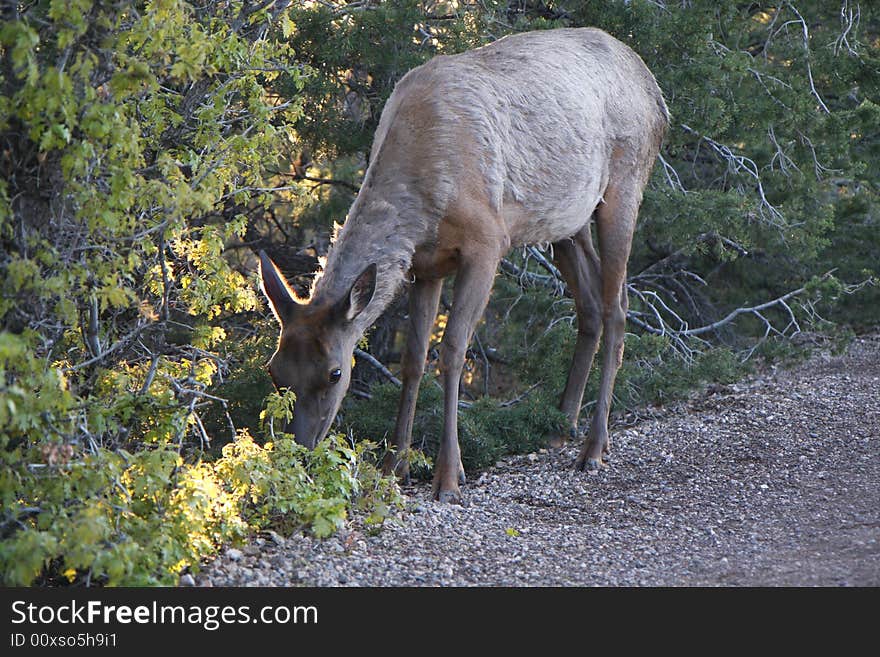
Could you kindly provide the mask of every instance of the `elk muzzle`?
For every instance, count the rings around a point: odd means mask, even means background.
[[[312,450],[326,435],[330,427],[331,421],[335,413],[322,413],[319,404],[309,403],[307,399],[297,400],[294,409],[293,420],[285,424],[284,431],[293,434],[295,442]]]
[[[314,409],[305,408],[301,401],[296,401],[293,419],[285,425],[284,431],[293,434],[295,442],[308,448],[313,449],[319,440],[318,431],[318,420],[320,419]]]

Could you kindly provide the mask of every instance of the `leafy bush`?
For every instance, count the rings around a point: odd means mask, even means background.
[[[90,0],[54,0],[4,7],[0,38],[0,167],[0,499],[0,571],[5,584],[31,584],[37,577],[111,584],[169,583],[182,568],[194,568],[221,545],[280,517],[324,535],[336,528],[353,504],[389,506],[395,491],[364,463],[367,445],[350,448],[333,439],[308,456],[283,436],[260,448],[243,429],[220,457],[212,461],[202,456],[213,440],[201,419],[207,405],[224,403],[206,391],[228,368],[218,351],[227,336],[225,321],[258,308],[256,286],[224,256],[224,247],[245,235],[248,213],[273,202],[267,170],[301,113],[302,70],[284,39],[292,30],[287,3],[269,6],[237,1],[196,6],[185,1],[94,3]],[[271,85],[282,73],[291,94],[281,99]]]
[[[7,473],[18,479],[21,500],[32,506],[17,505],[18,519],[6,523],[0,550],[0,571],[5,585],[28,585],[44,573],[50,577],[58,573],[71,582],[78,580],[91,584],[138,586],[175,583],[177,576],[184,568],[196,573],[202,560],[214,554],[225,543],[242,541],[253,530],[270,527],[286,531],[304,525],[319,537],[329,536],[342,526],[353,504],[365,511],[367,524],[379,525],[402,503],[394,481],[380,477],[368,455],[373,446],[364,441],[350,448],[337,436],[330,436],[310,452],[287,436],[261,447],[244,430],[224,448],[221,459],[185,463],[177,452],[166,447],[132,453],[100,449],[75,461],[69,451],[48,454],[45,466],[34,473],[21,466]]]

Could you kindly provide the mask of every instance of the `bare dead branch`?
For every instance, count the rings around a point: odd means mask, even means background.
[[[318,186],[325,185],[332,185],[344,187],[356,195],[360,190],[359,186],[348,181],[343,180],[311,176],[298,173],[283,172],[275,170],[276,171],[269,171],[271,174],[290,178],[294,180],[302,180],[317,183]]]
[[[73,366],[68,367],[63,370],[64,374],[78,371],[95,364],[103,360],[122,348],[127,346],[133,342],[146,327],[149,323],[141,321],[135,327],[132,331],[105,350],[89,359]]]
[[[750,313],[757,316],[760,311],[765,310],[773,306],[782,305],[788,300],[804,292],[807,288],[803,286],[777,298],[755,306],[738,308],[732,311],[726,316],[720,320],[704,326],[682,332],[683,335],[690,336],[695,336],[707,333],[716,330],[732,321],[741,314]],[[821,278],[824,280],[831,276],[833,272],[828,272]]]
[[[801,326],[789,302],[806,291],[805,285],[776,298],[756,305],[736,308],[719,320],[693,328],[677,308],[689,309],[695,317],[702,314],[693,293],[693,283],[703,287],[708,284],[702,277],[684,269],[677,269],[669,273],[659,273],[663,268],[671,264],[676,257],[683,254],[684,248],[656,262],[628,280],[627,293],[640,301],[640,308],[629,308],[626,320],[650,334],[666,337],[676,352],[687,362],[691,362],[696,355],[711,344],[702,336],[718,331],[743,315],[753,315],[765,326],[764,336],[745,354],[744,360],[749,358],[758,346],[770,335],[791,336],[801,333]],[[502,260],[502,271],[513,276],[524,286],[540,286],[551,290],[566,289],[561,277],[541,275],[526,271],[508,260]],[[743,256],[748,255],[747,248],[714,232],[701,234],[696,239],[702,241],[718,241]],[[789,320],[782,328],[763,312],[773,308],[779,308]],[[562,321],[575,322],[574,314],[553,318],[547,329]],[[875,283],[866,281],[863,285]]]
[[[365,360],[397,387],[401,387],[402,383],[388,368],[372,355],[358,348],[353,351],[357,357]]]
[[[641,271],[630,278],[629,281],[638,281],[647,275],[671,265],[676,259],[686,254],[692,247],[690,245],[679,249],[646,267]],[[716,241],[733,250],[739,255],[744,257],[749,255],[749,251],[740,244],[728,238],[721,235],[716,231],[709,231],[698,235],[693,239],[693,243],[700,243]],[[690,271],[686,275],[693,275]],[[701,278],[700,282],[705,283]]]
[[[162,296],[162,318],[167,321],[170,317],[169,300],[169,280],[165,255],[165,230],[164,226],[159,230],[158,239],[158,254],[160,265],[163,289]]]
[[[782,145],[780,145],[777,139],[773,125],[771,124],[768,129],[768,135],[770,142],[774,145],[776,152],[771,159],[770,166],[772,168],[775,162],[779,161],[779,169],[785,176],[790,176],[789,167],[799,171],[800,170],[796,163],[787,155]]]
[[[848,37],[851,32],[858,29],[860,21],[860,5],[857,3],[854,10],[850,5],[849,0],[843,0],[840,11],[841,33],[834,42],[834,54],[838,55],[841,50],[845,48],[851,56],[859,57],[858,53],[855,49],[849,42]]]
[[[793,12],[797,16],[802,28],[803,36],[803,42],[805,53],[805,61],[808,78],[812,93],[817,100],[820,106],[827,115],[831,113],[816,89],[810,64],[809,35],[808,27],[806,22],[796,7],[789,2],[788,5]]]
[[[770,29],[770,34],[765,45],[765,52],[767,46],[773,37],[790,25],[797,25],[800,27],[805,55],[805,66],[812,95],[817,99],[820,107],[826,114],[830,114],[830,111],[817,91],[812,73],[812,69],[810,64],[809,31],[806,21],[794,5],[790,2],[784,2],[780,7],[771,24]],[[781,15],[782,11],[785,7],[789,8],[796,18],[783,23],[775,30],[772,29],[777,17]]]
[[[139,396],[145,395],[148,391],[155,377],[157,371],[159,360],[159,354],[153,354],[151,360],[151,364],[142,386],[139,392]]]
[[[676,170],[666,160],[661,153],[658,153],[658,158],[663,166],[665,176],[669,185],[673,190],[683,192],[681,193],[686,193],[686,189],[684,187]]]
[[[734,174],[745,173],[754,179],[760,200],[759,205],[759,212],[764,216],[769,215],[768,223],[783,229],[785,225],[785,216],[767,199],[757,164],[750,158],[734,153],[731,148],[714,140],[702,134],[685,124],[679,124],[686,132],[695,136],[710,146],[721,158],[727,162],[729,170]]]
[[[88,322],[83,327],[83,338],[92,356],[97,356],[103,352],[99,336],[99,310],[97,296],[93,294],[90,299],[88,313]]]
[[[818,159],[814,145],[810,139],[802,132],[798,131],[798,134],[803,143],[807,145],[811,152],[814,165],[814,170],[817,180],[823,180],[823,174],[828,173],[839,173],[842,171],[838,169],[832,169],[821,164]]]
[[[529,246],[526,250],[529,255],[533,258],[556,279],[561,279],[561,275],[559,271],[541,252],[536,246]]]
[[[532,385],[523,392],[517,396],[511,399],[501,403],[499,405],[500,408],[508,408],[517,404],[522,401],[535,389],[541,385],[540,382]]]
[[[515,278],[519,283],[522,288],[534,286],[553,288],[557,288],[561,280],[551,276],[536,274],[518,266],[507,259],[501,259],[501,271]]]
[[[772,100],[781,106],[785,109],[790,111],[790,107],[776,97],[765,81],[766,78],[791,90],[791,85],[774,76],[761,72],[749,66],[746,70],[753,74]]]

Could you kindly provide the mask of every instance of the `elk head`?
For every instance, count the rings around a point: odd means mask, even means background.
[[[333,301],[303,301],[298,299],[272,260],[261,250],[260,265],[262,288],[281,327],[277,349],[269,361],[268,371],[277,390],[291,389],[296,395],[293,420],[282,429],[293,434],[296,442],[311,449],[325,436],[331,425],[350,382],[353,350],[361,335],[354,321],[371,301],[375,290],[376,264],[369,264],[354,281],[347,293]]]

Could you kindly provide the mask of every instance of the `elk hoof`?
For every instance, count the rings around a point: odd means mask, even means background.
[[[465,472],[463,468],[462,467],[459,471],[458,478],[459,485],[464,485],[466,482],[466,476]]]
[[[462,504],[462,498],[459,487],[465,481],[464,468],[459,458],[458,462],[455,466],[447,467],[440,466],[435,472],[432,487],[434,499],[442,503]]]

